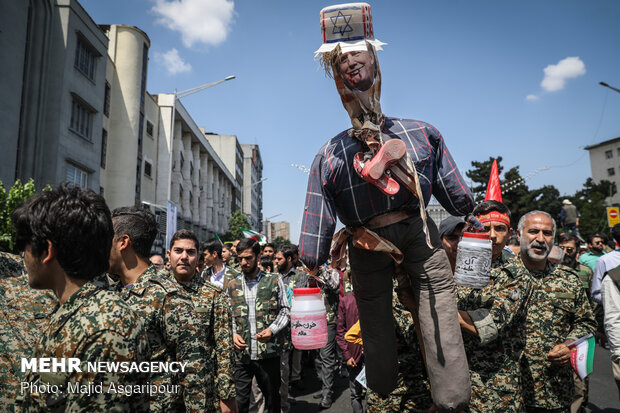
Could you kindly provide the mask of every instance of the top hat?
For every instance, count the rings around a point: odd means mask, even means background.
[[[338,46],[340,46],[341,52],[344,53],[355,51],[367,51],[367,41],[377,50],[382,50],[382,45],[387,44],[375,39],[374,35],[370,5],[366,3],[350,3],[330,6],[321,10],[320,14],[322,38],[323,43],[319,49],[315,51],[315,57],[323,53],[331,52]]]

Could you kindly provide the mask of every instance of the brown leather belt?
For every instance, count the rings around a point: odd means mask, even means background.
[[[380,228],[396,223],[411,217],[417,214],[417,211],[399,210],[397,211],[393,211],[383,214],[374,217],[367,222],[363,226],[369,229],[373,229]]]

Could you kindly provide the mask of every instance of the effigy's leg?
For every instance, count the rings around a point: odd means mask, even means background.
[[[444,249],[430,249],[426,244],[422,230],[422,220],[417,217],[410,219],[408,228],[403,231],[404,236],[394,244],[401,249],[405,257],[403,264],[404,271],[410,275],[416,310],[429,379],[431,384],[431,391],[434,403],[442,411],[460,410],[468,406],[471,390],[468,365],[459,324],[452,272]],[[429,218],[428,226],[434,246],[438,244],[437,228]]]
[[[387,395],[396,387],[398,367],[397,362],[396,340],[392,308],[392,274],[394,270],[394,262],[387,254],[354,248],[349,245],[349,260],[351,268],[353,289],[357,305],[363,342],[367,384],[371,389],[380,394]]]

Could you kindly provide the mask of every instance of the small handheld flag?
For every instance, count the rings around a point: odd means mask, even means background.
[[[593,362],[595,343],[595,339],[592,333],[585,336],[566,345],[571,349],[571,354],[570,358],[572,367],[578,376],[582,380],[593,371]]]
[[[267,242],[267,240],[266,236],[250,229],[241,228],[244,237],[253,239],[259,242],[259,244],[263,244]]]

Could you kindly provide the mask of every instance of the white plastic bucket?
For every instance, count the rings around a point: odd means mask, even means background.
[[[454,278],[457,284],[466,287],[477,289],[482,289],[488,285],[490,278],[490,272],[492,257],[492,244],[488,234],[464,232],[462,238],[458,244]]]
[[[324,303],[321,295],[320,288],[299,288],[293,290],[294,294],[290,317],[292,342],[295,348],[302,350],[318,349],[324,347],[327,343],[328,338],[326,313]]]

